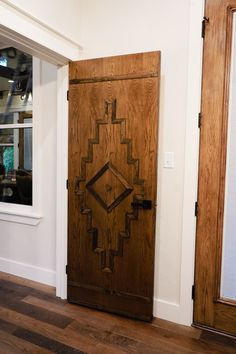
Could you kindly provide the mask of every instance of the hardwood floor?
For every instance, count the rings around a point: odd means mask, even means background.
[[[152,323],[145,323],[70,304],[55,297],[53,288],[4,273],[0,273],[0,354],[9,354],[27,353],[31,354],[44,353],[77,354],[81,353],[104,354],[139,353],[145,354],[196,353],[205,353],[209,354],[218,353],[236,353],[236,345],[234,340],[189,327],[181,326],[155,318]]]

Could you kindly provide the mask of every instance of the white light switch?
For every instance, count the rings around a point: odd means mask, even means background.
[[[164,168],[174,168],[174,153],[172,152],[165,152],[164,157]]]

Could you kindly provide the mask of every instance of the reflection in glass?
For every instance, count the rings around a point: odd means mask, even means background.
[[[0,49],[0,202],[23,204],[28,205],[32,205],[32,121],[33,117],[32,112],[32,56],[12,47]]]
[[[4,202],[21,204],[32,205],[32,128],[22,128],[20,129],[12,129],[0,130],[0,172],[0,201]]]
[[[227,153],[226,176],[225,195],[224,218],[223,243],[222,279],[221,280],[221,297],[232,300],[236,300],[236,26],[235,15],[234,13],[233,31],[231,75],[230,89],[229,110],[228,122]]]

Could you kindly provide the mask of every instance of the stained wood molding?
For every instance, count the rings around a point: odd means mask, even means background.
[[[69,61],[78,60],[79,56],[79,52],[81,48],[79,44],[73,41],[69,38],[50,27],[36,18],[17,7],[13,5],[7,0],[0,0],[0,37],[2,37],[2,41],[6,40],[9,44],[27,52],[32,55],[40,58],[57,65],[63,65],[68,63]]]

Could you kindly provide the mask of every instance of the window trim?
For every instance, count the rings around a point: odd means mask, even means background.
[[[16,223],[29,225],[34,226],[38,225],[41,219],[42,219],[42,215],[34,213],[30,211],[25,210],[25,211],[22,210],[18,211],[15,207],[13,211],[12,208],[7,209],[9,208],[2,206],[10,203],[5,203],[1,202],[0,216],[0,220],[3,221],[11,222]]]
[[[14,124],[0,124],[0,129],[11,129],[26,128],[33,128],[33,123],[16,123]]]
[[[38,225],[43,217],[41,210],[40,186],[41,178],[41,170],[40,166],[41,162],[41,158],[40,149],[36,147],[40,146],[39,136],[40,130],[40,118],[41,96],[41,60],[33,56],[33,86],[34,98],[32,108],[34,118],[32,123],[26,124],[16,123],[18,124],[11,124],[11,128],[15,127],[17,128],[21,127],[22,128],[32,127],[32,167],[33,189],[32,191],[33,195],[33,199],[32,206],[17,204],[0,202],[0,220],[5,221],[29,225],[34,226]],[[3,127],[6,128],[6,125]]]
[[[56,234],[56,284],[57,296],[63,298],[67,298],[67,280],[65,272],[65,264],[67,264],[67,194],[66,185],[68,156],[67,155],[68,133],[68,116],[66,94],[68,87],[68,65],[69,61],[79,60],[82,47],[77,43],[72,43],[71,40],[62,35],[51,28],[39,22],[29,14],[24,12],[18,7],[11,4],[10,1],[5,0],[3,5],[2,1],[0,5],[1,15],[1,21],[2,25],[0,29],[1,37],[6,39],[11,45],[16,47],[51,63],[58,66],[58,76],[57,105],[58,109],[57,142],[57,177],[56,179],[57,187]],[[40,109],[34,106],[34,115],[40,113]],[[36,101],[35,91],[34,93],[34,101]],[[37,121],[33,127],[37,128]],[[38,198],[40,211],[40,199]],[[36,109],[39,110],[36,114]]]

